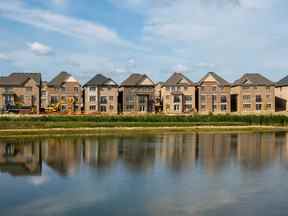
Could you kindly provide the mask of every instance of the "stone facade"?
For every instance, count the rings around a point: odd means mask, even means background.
[[[276,104],[278,106],[274,108],[278,110],[276,111],[288,111],[288,85],[286,86],[277,86],[276,85],[275,90]]]
[[[86,114],[101,113],[106,114],[104,113],[111,114],[117,114],[118,110],[118,86],[86,86],[88,87],[84,87],[84,110]]]
[[[56,108],[58,112],[70,112],[77,113],[81,112],[82,102],[82,89],[79,81],[75,79],[69,74],[65,72],[62,72],[56,76],[52,81],[48,83],[46,87],[41,91],[41,95],[45,97],[46,97],[46,102],[44,106],[52,106]],[[47,109],[47,107],[42,108]]]
[[[153,82],[147,75],[143,74],[131,74],[121,85],[120,91],[122,99],[122,109],[123,113],[150,113],[155,111],[155,85]]]
[[[190,80],[180,73],[174,73],[163,85],[161,89],[161,95],[163,103],[163,113],[168,114],[177,114],[190,113],[197,112],[196,105],[196,85]]]
[[[231,87],[229,83],[214,73],[209,73],[200,81],[199,90],[198,88],[199,96],[199,105],[198,105],[200,114],[201,113],[207,114],[210,113],[229,113],[231,109],[230,93]]]
[[[154,86],[140,86],[130,87],[126,86],[128,87],[123,87],[119,90],[123,93],[123,112],[126,113],[141,113],[154,112]]]
[[[236,86],[232,87],[231,92],[232,97],[236,95],[237,105],[237,113],[241,113],[245,114],[252,113],[270,113],[275,112],[275,87],[271,85],[272,86]]]
[[[35,80],[34,80],[30,78],[30,79],[21,86],[0,86],[0,110],[6,110],[9,105],[14,106],[16,106],[31,107],[31,111],[35,113],[39,113],[40,109],[40,89]]]
[[[163,86],[161,92],[162,92],[163,106],[163,112],[167,114],[174,114],[191,113],[196,112],[196,101],[195,103],[196,96],[195,91],[196,93],[196,87],[194,86]]]

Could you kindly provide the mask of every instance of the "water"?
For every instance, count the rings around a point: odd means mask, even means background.
[[[276,133],[233,133],[229,134],[217,133],[157,133],[141,135],[105,135],[89,137],[73,137],[28,139],[0,139],[0,215],[138,215],[164,216],[185,215],[229,215],[288,215],[288,134],[281,132]]]

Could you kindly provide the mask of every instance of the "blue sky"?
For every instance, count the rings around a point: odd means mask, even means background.
[[[184,72],[192,81],[197,81],[209,71],[215,71],[229,81],[233,81],[248,72],[259,72],[276,82],[288,73],[288,63],[287,59],[288,47],[287,39],[288,35],[288,1],[282,0],[114,0],[1,0],[0,5],[0,75],[5,75],[13,71],[42,72],[44,79],[50,79],[60,71],[64,70],[71,73],[84,82],[98,73],[102,73],[113,78],[118,82],[123,80],[132,72],[146,73],[156,81],[166,80],[174,70]]]

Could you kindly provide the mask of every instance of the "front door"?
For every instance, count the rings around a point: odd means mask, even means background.
[[[139,111],[142,112],[147,112],[148,108],[148,96],[142,95],[138,96]]]
[[[7,105],[12,105],[13,103],[13,96],[11,95],[5,95],[4,98],[4,104]]]

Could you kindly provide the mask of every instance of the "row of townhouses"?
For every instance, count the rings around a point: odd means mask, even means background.
[[[247,73],[233,83],[230,83],[214,72],[209,72],[198,82],[194,82],[181,73],[175,73],[170,76],[166,82],[154,83],[151,78],[144,74],[132,74],[124,81],[119,85],[112,79],[100,74],[98,74],[85,84],[81,86],[80,82],[67,72],[61,72],[49,82],[42,81],[40,73],[13,73],[5,77],[0,77],[0,111],[5,112],[28,113],[45,113],[92,114],[105,113],[109,114],[126,113],[154,113],[177,114],[191,114],[196,112],[205,114],[210,113],[272,113],[278,111],[288,111],[288,76],[276,83],[271,81],[260,74],[256,73]]]

